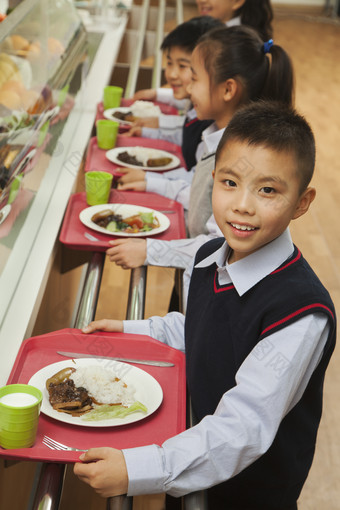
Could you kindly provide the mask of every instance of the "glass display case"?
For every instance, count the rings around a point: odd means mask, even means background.
[[[80,88],[88,63],[86,31],[71,0],[27,0],[17,6],[9,16],[1,23],[0,56],[0,274],[4,269],[7,260],[30,207],[34,200],[45,172],[49,158],[57,144],[58,136],[74,104],[74,98]]]
[[[22,0],[1,23],[0,40],[0,346],[5,355],[0,361],[0,380],[4,383],[23,339],[31,333],[53,262],[60,228],[69,197],[74,189],[94,123],[97,105],[101,99],[103,87],[109,83],[127,21],[123,16],[101,31],[93,24],[90,31],[86,29],[73,0]]]

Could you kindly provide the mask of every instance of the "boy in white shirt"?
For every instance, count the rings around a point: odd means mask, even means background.
[[[200,421],[197,425],[159,445],[152,445],[120,451],[112,448],[93,448],[80,456],[81,463],[75,465],[74,472],[104,497],[122,494],[134,495],[165,492],[176,497],[207,488],[210,508],[230,510],[296,510],[298,498],[312,463],[321,414],[324,375],[335,345],[336,329],[335,310],[329,294],[291,240],[288,228],[290,222],[306,213],[315,196],[315,189],[309,186],[315,163],[315,147],[313,134],[307,122],[293,110],[274,104],[259,102],[239,111],[230,122],[218,147],[214,174],[213,207],[215,218],[225,238],[215,239],[202,246],[197,254],[191,279],[186,318],[178,312],[142,321],[103,320],[91,323],[83,332],[90,333],[98,329],[146,334],[186,352],[188,385],[195,414]]]

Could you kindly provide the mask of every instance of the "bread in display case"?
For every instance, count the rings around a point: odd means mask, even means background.
[[[48,161],[56,145],[64,123],[73,107],[75,96],[78,92],[88,68],[87,39],[86,31],[71,0],[23,0],[1,24],[0,49],[0,253],[2,240],[11,233],[12,237],[9,243],[9,250],[16,237],[12,232],[13,228],[17,232],[22,224],[20,218],[34,198],[48,165]],[[1,253],[0,273],[6,261],[5,253]],[[9,209],[14,209],[15,214],[9,215]]]

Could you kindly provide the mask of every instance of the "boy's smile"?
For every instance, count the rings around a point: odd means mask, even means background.
[[[233,252],[230,258],[230,263],[241,259],[254,252],[281,235],[288,226],[291,220],[300,216],[306,212],[315,195],[315,188],[308,188],[300,194],[300,182],[297,171],[295,158],[290,152],[278,152],[272,149],[261,146],[250,146],[245,142],[233,140],[228,142],[220,155],[215,167],[212,201],[214,215],[217,223]]]
[[[189,97],[187,90],[187,87],[191,80],[191,54],[176,46],[174,46],[167,51],[166,58],[165,77],[173,91],[175,99],[185,99]]]

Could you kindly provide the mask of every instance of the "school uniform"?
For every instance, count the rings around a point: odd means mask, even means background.
[[[180,202],[185,208],[188,227],[188,235],[191,239],[164,241],[147,238],[147,257],[145,263],[149,265],[160,265],[164,267],[176,267],[186,269],[191,263],[198,248],[208,240],[217,236],[221,236],[221,232],[212,216],[211,193],[213,183],[212,174],[215,163],[215,152],[224,130],[219,128],[214,123],[202,132],[202,141],[197,148],[196,155],[198,162],[192,174],[192,181],[181,179],[168,179],[168,171],[162,178],[151,176],[147,178],[147,191],[155,192]]]
[[[231,510],[287,510],[294,506],[313,457],[316,433],[321,413],[323,376],[335,343],[335,313],[330,297],[301,255],[293,246],[288,228],[281,236],[247,257],[230,265],[227,261],[228,245],[216,239],[203,246],[196,260],[191,283],[186,320],[180,313],[172,313],[163,318],[153,317],[145,321],[124,321],[124,331],[149,335],[176,348],[187,351],[187,374],[195,411],[202,420],[196,426],[168,440],[161,446],[155,445],[123,450],[129,475],[129,495],[165,492],[176,497],[198,490],[215,486],[210,492],[219,491],[223,482],[229,486],[223,488],[223,506],[210,507]],[[243,314],[240,302],[246,302],[247,315]],[[232,302],[231,315],[226,307]],[[273,302],[280,308],[272,307]]]

